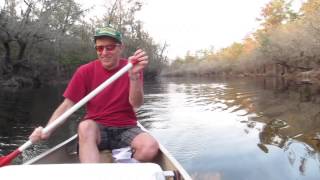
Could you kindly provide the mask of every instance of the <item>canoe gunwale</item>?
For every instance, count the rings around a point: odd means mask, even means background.
[[[66,140],[50,149],[39,155],[34,158],[33,158],[28,161],[23,163],[23,165],[29,165],[34,164],[41,159],[52,153],[53,153],[57,150],[73,141],[78,138],[78,134],[76,134]]]

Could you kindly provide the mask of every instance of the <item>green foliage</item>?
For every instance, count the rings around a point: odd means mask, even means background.
[[[76,43],[71,46],[66,46],[65,40],[74,41],[78,38],[72,35],[76,23],[78,23],[84,11],[79,8],[81,7],[72,0],[54,0],[50,1],[40,0],[19,0],[17,1],[6,1],[5,6],[1,9],[0,34],[0,44],[5,50],[3,53],[4,58],[0,61],[3,74],[9,78],[16,75],[25,73],[26,68],[30,71],[37,71],[38,66],[50,66],[53,64],[59,66],[60,59],[73,48],[79,47]],[[52,71],[55,71],[56,67],[52,67]],[[36,73],[37,77],[41,75],[41,73]],[[38,78],[33,76],[29,78]]]
[[[145,49],[149,55],[150,61],[150,65],[145,74],[148,76],[156,76],[167,63],[165,53],[166,45],[160,45],[155,43],[148,33],[144,31],[140,21],[135,19],[135,13],[142,9],[142,2],[134,0],[118,0],[106,7],[107,13],[102,19],[90,20],[84,20],[83,17],[89,10],[82,7],[73,0],[6,0],[4,6],[0,6],[0,79],[9,79],[18,75],[26,75],[26,71],[30,72],[28,76],[33,79],[40,79],[45,82],[59,78],[64,79],[69,78],[76,67],[91,60],[96,58],[96,53],[94,49],[93,36],[94,29],[98,26],[103,26],[110,23],[123,32],[126,48],[123,55],[126,57],[130,56],[139,48]]]

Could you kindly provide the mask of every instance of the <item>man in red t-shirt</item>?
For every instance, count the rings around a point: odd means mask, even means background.
[[[139,161],[151,161],[157,154],[159,146],[156,140],[150,135],[140,129],[137,125],[137,118],[134,110],[143,104],[143,78],[142,71],[148,63],[148,57],[144,51],[140,49],[135,52],[128,60],[119,58],[123,47],[121,33],[110,27],[97,28],[94,38],[98,59],[97,59],[79,67],[74,74],[63,95],[65,98],[61,105],[55,110],[48,123],[52,122],[111,76],[133,59],[140,61],[134,67],[111,84],[89,101],[86,105],[86,114],[84,118],[80,123],[78,127],[79,143],[79,153],[81,162],[93,163],[100,161],[99,150],[108,149],[116,149],[129,146],[133,149],[133,157]],[[34,143],[42,139],[46,139],[50,136],[51,132],[46,134],[42,133],[42,127],[37,127],[30,136],[31,141]]]

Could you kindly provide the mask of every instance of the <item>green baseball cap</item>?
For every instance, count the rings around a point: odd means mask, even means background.
[[[95,32],[94,38],[95,40],[99,37],[109,37],[113,38],[117,41],[121,43],[122,41],[122,37],[121,32],[120,32],[113,28],[109,26],[105,27],[99,28],[97,28]]]

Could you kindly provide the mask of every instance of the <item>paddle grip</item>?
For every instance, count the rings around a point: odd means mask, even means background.
[[[135,58],[133,58],[130,62],[134,65],[138,64],[139,62],[139,60]]]

